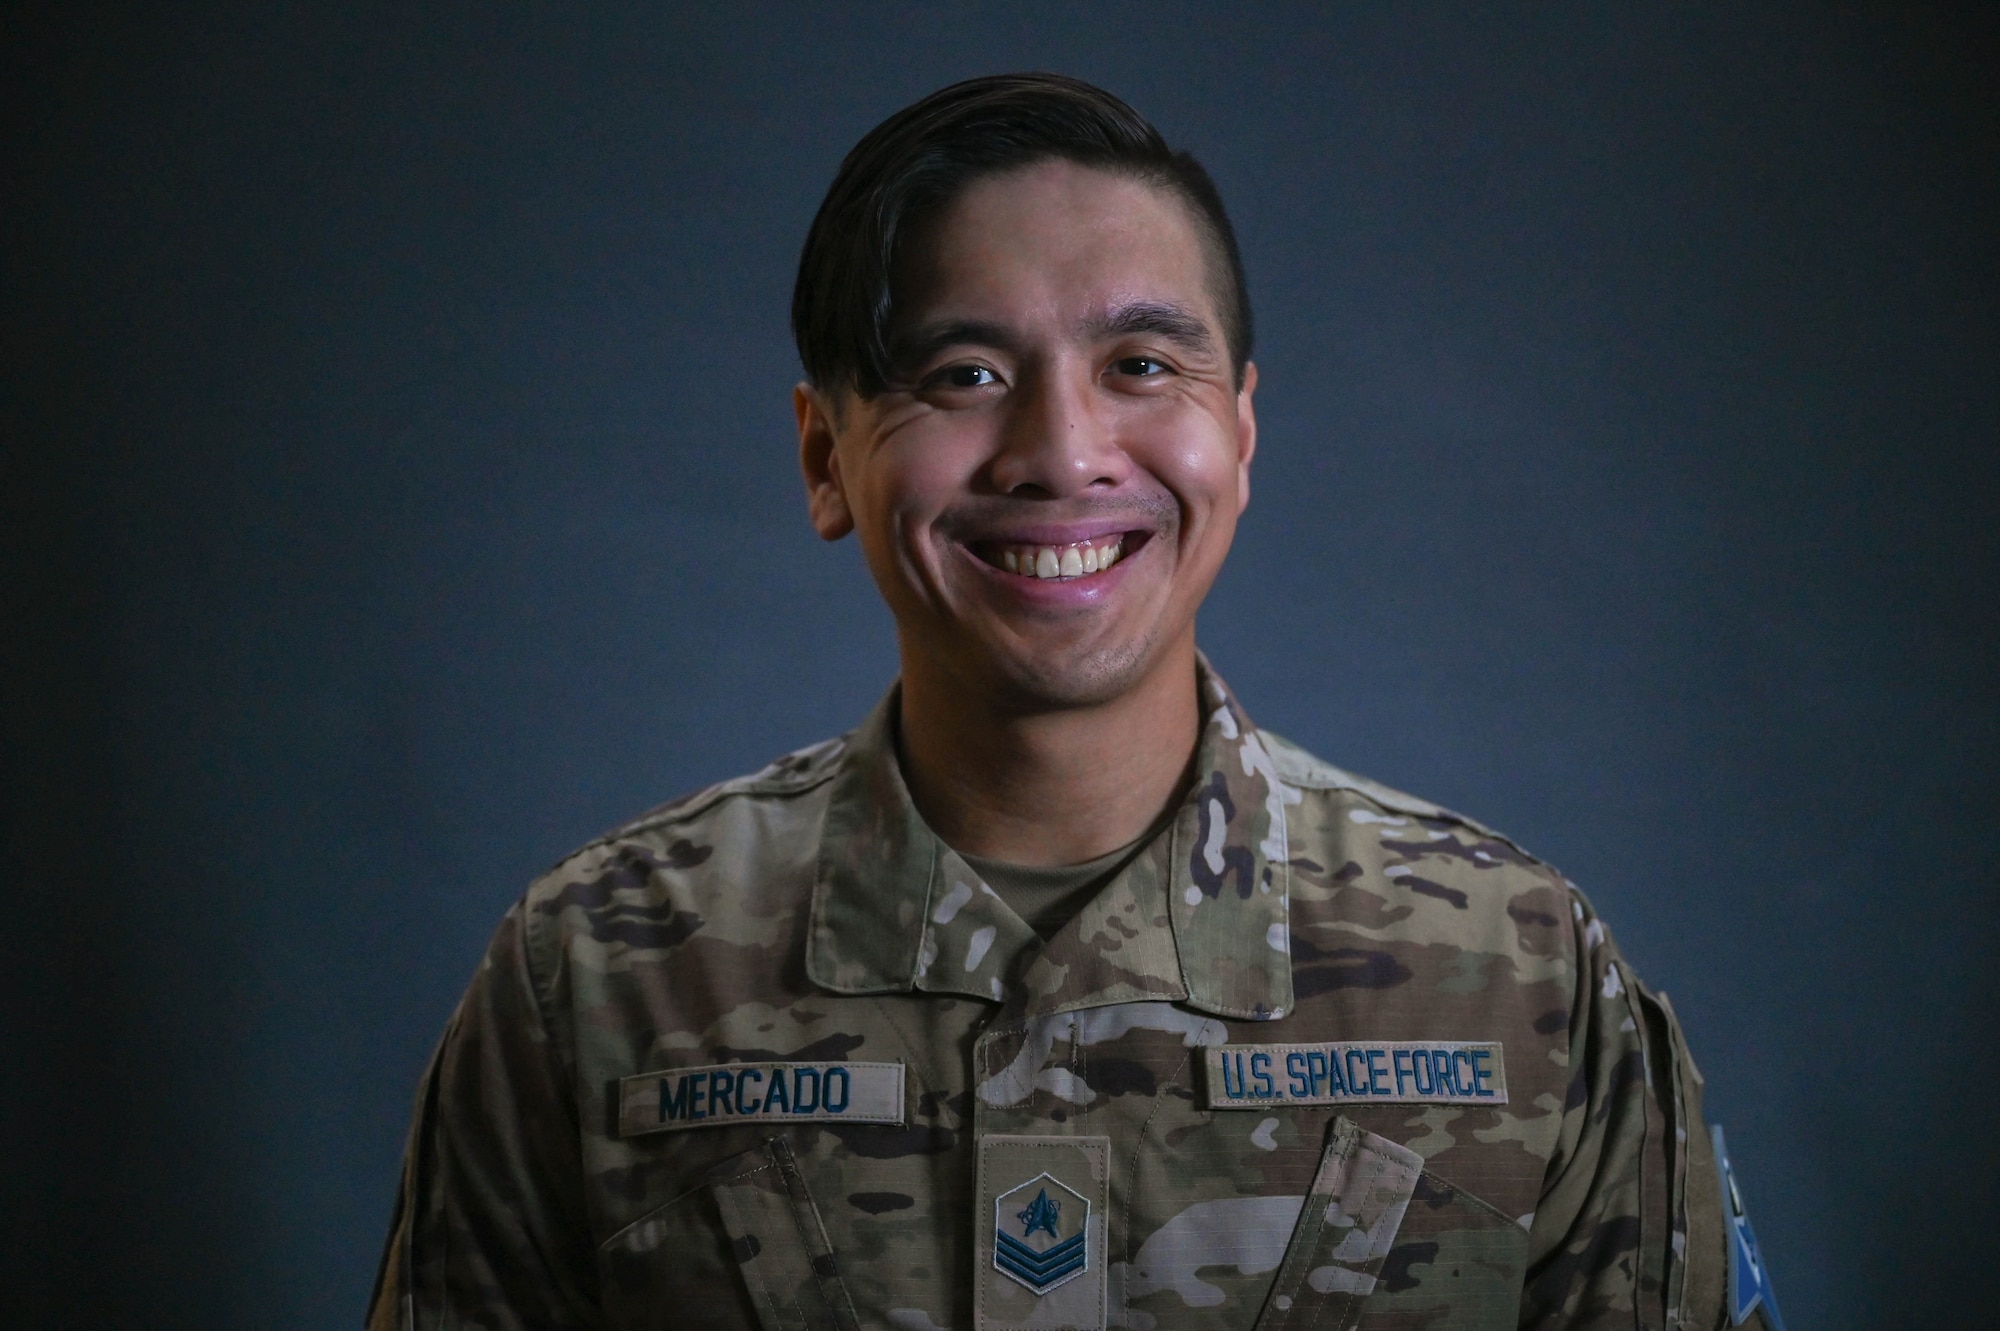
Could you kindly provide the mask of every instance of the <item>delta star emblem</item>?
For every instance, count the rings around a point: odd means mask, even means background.
[[[1088,1271],[1089,1201],[1045,1172],[999,1196],[995,1203],[994,1267],[1037,1295],[1045,1294]]]

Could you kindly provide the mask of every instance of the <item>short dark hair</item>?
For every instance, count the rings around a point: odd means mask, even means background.
[[[793,332],[808,381],[825,393],[850,388],[866,400],[885,390],[893,369],[888,341],[895,310],[893,279],[901,249],[967,186],[982,177],[1050,159],[1066,160],[1140,180],[1172,192],[1187,203],[1200,226],[1215,292],[1238,385],[1251,353],[1252,325],[1246,282],[1235,235],[1213,180],[1191,153],[1171,149],[1156,129],[1121,99],[1088,83],[1061,75],[1032,73],[981,77],[949,86],[901,110],[874,128],[847,154],[820,207],[803,247],[793,300]]]

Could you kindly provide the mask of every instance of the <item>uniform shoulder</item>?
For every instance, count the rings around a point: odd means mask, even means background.
[[[660,805],[591,840],[556,863],[529,888],[529,903],[543,913],[552,913],[580,898],[613,895],[620,889],[641,891],[663,873],[687,886],[690,871],[721,869],[716,858],[733,863],[769,845],[770,833],[796,821],[802,830],[818,821],[812,810],[797,807],[799,801],[825,786],[838,769],[850,737],[841,736],[783,755],[756,771],[696,790]],[[746,806],[772,803],[794,806],[796,818],[756,811]]]
[[[1286,783],[1304,789],[1351,791],[1388,813],[1454,822],[1487,836],[1499,836],[1490,828],[1458,812],[1333,765],[1273,731],[1259,729],[1259,736],[1272,758],[1274,768]]]
[[[1259,733],[1280,780],[1293,789],[1283,797],[1294,806],[1290,881],[1295,965],[1301,953],[1299,938],[1317,930],[1361,928],[1372,939],[1447,945],[1469,955],[1512,955],[1518,974],[1570,975],[1582,918],[1575,889],[1559,871],[1485,825],[1442,806],[1341,769],[1276,735]]]
[[[1281,780],[1302,790],[1341,792],[1353,798],[1345,817],[1353,823],[1378,823],[1393,827],[1398,819],[1415,819],[1435,832],[1452,826],[1512,853],[1502,857],[1547,872],[1567,884],[1559,872],[1501,832],[1462,813],[1338,767],[1274,732],[1260,728],[1258,733]]]
[[[832,778],[847,747],[849,736],[840,736],[785,754],[752,773],[722,781],[670,800],[615,828],[589,843],[583,850],[700,819],[719,805],[734,798],[788,798],[806,794]]]

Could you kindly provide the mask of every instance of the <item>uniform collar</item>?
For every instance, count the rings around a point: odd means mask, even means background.
[[[1271,1020],[1291,1010],[1293,997],[1287,933],[1289,888],[1286,807],[1301,795],[1280,781],[1267,750],[1236,699],[1203,659],[1197,685],[1206,712],[1191,789],[1152,842],[1046,945],[921,819],[903,781],[893,739],[900,690],[894,687],[851,737],[833,781],[821,841],[806,957],[807,974],[821,988],[847,994],[923,991],[978,997],[1023,1017],[1143,999],[1178,1001],[1219,1016]]]

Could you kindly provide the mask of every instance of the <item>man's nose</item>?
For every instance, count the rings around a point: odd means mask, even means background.
[[[1038,368],[1024,375],[1008,403],[996,453],[990,466],[990,479],[999,492],[1031,498],[1061,498],[1083,493],[1095,486],[1116,486],[1127,477],[1131,464],[1117,441],[1114,421],[1098,391],[1094,375],[1087,366],[1057,364]]]

